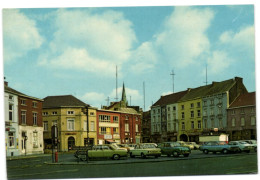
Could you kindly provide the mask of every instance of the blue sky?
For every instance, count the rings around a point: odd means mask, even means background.
[[[116,66],[118,66],[118,96],[121,97],[122,84],[125,83],[127,97],[129,101],[131,95],[131,105],[138,105],[143,107],[143,82],[145,82],[145,109],[148,110],[152,103],[156,102],[161,96],[172,92],[172,80],[171,71],[174,70],[174,91],[176,92],[204,85],[206,78],[205,73],[207,64],[208,72],[208,83],[230,79],[238,76],[243,78],[248,91],[255,91],[255,54],[254,5],[209,6],[166,6],[144,7],[66,8],[57,9],[51,8],[46,9],[42,8],[4,9],[2,14],[3,20],[3,59],[4,75],[12,88],[34,97],[43,98],[47,96],[72,94],[83,101],[98,108],[102,105],[107,105],[107,97],[114,102],[116,95]]]

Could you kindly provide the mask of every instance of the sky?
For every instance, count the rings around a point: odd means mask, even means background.
[[[48,96],[65,95],[71,94],[86,103],[98,108],[108,104],[108,97],[110,102],[116,100],[116,66],[118,70],[118,98],[121,99],[122,85],[125,85],[127,98],[130,105],[140,106],[146,110],[163,95],[205,85],[206,81],[206,66],[207,68],[207,81],[208,85],[214,81],[223,81],[237,76],[242,77],[247,90],[251,92],[256,90],[255,65],[255,32],[254,5],[213,5],[175,6],[115,7],[63,8],[20,8],[3,9],[2,13],[3,43],[3,75],[11,87],[30,96],[44,98]],[[174,84],[171,72],[174,71]]]

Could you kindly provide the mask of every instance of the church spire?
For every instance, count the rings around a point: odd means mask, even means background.
[[[124,82],[123,84],[122,97],[121,102],[125,102],[123,103],[127,106],[128,103],[127,102],[125,89]]]

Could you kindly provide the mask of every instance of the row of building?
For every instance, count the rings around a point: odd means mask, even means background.
[[[184,91],[174,93],[161,97],[157,102],[153,104],[150,111],[144,113],[143,128],[143,142],[155,142],[174,141],[179,140],[184,141],[199,142],[199,137],[202,136],[219,135],[222,133],[228,134],[230,140],[252,139],[256,139],[256,105],[255,92],[249,93],[243,83],[243,79],[238,77],[220,82],[214,82],[211,84],[195,88],[188,89]]]
[[[165,96],[161,96],[159,100],[151,106],[151,110],[144,112],[137,106],[129,106],[126,97],[125,88],[123,84],[122,96],[121,100],[117,102],[111,102],[109,106],[104,106],[100,109],[91,106],[71,95],[57,96],[49,96],[43,99],[32,97],[15,90],[9,87],[7,82],[5,82],[5,91],[4,95],[5,101],[5,129],[6,155],[11,156],[42,153],[52,148],[52,127],[56,125],[58,129],[58,151],[68,151],[77,146],[112,143],[113,142],[126,144],[130,143],[175,141],[179,140],[184,141],[199,142],[199,137],[204,136],[219,135],[222,133],[228,134],[230,140],[251,139],[256,139],[257,135],[256,126],[256,105],[255,92],[249,93],[243,83],[243,79],[235,76],[235,78],[220,82],[214,82],[208,85],[195,88],[190,88],[184,91],[173,93]]]
[[[72,149],[76,146],[80,146],[110,143],[114,142],[119,143],[137,143],[141,142],[141,109],[137,106],[128,106],[124,85],[123,86],[122,99],[118,102],[114,102],[109,106],[99,109],[92,107],[71,95],[59,96],[49,96],[43,99],[32,97],[24,94],[9,87],[7,82],[5,82],[5,94],[5,115],[6,155],[9,156],[44,153],[44,150],[52,149],[52,127],[56,125],[58,129],[58,151],[68,151]]]

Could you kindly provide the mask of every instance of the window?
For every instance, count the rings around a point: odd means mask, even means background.
[[[21,100],[21,105],[26,105],[26,100],[22,99]]]
[[[57,115],[57,111],[53,111],[52,114],[53,115]]]
[[[14,139],[15,141],[14,137],[14,133],[13,132],[9,132],[8,134],[9,140],[9,147],[14,147],[15,144]]]
[[[118,134],[118,128],[117,127],[113,127],[113,134]]]
[[[33,148],[38,148],[38,132],[34,131],[33,134]]]
[[[57,125],[57,120],[53,120],[52,122],[52,126]]]
[[[244,117],[241,117],[241,126],[245,126],[245,121]]]
[[[194,118],[194,111],[191,111],[191,118]]]
[[[186,118],[185,117],[184,112],[182,112],[182,119]]]
[[[21,116],[22,124],[26,124],[26,111],[21,111]]]
[[[223,126],[223,121],[220,117],[219,122],[219,127],[222,128]]]
[[[235,118],[232,118],[232,125],[234,128],[235,124]]]
[[[241,108],[241,114],[242,114],[246,113],[244,112],[244,108]]]
[[[198,121],[198,129],[201,129],[201,121]]]
[[[254,113],[255,112],[255,108],[253,106],[251,109],[251,113]]]
[[[207,101],[205,101],[207,100],[203,101],[204,106],[208,105],[207,104]]]
[[[200,102],[197,102],[197,106],[199,109],[200,105]]]
[[[168,120],[172,119],[171,118],[171,115],[169,113],[168,115]]]
[[[108,128],[104,127],[100,127],[100,130],[101,134],[106,134],[106,129]]]
[[[212,117],[211,122],[211,127],[214,128],[215,126],[214,119]]]
[[[90,115],[93,116],[96,114],[94,112],[90,112]]]
[[[182,130],[185,130],[185,124],[186,123],[182,122]]]
[[[158,113],[160,113],[160,109],[158,109]]]
[[[90,131],[95,131],[95,123],[96,122],[92,121],[90,123]]]
[[[184,110],[184,105],[181,105],[181,109]]]
[[[139,120],[137,116],[135,118],[137,122]]]
[[[74,111],[67,111],[67,114],[70,115],[74,115]]]
[[[214,105],[214,99],[211,99],[211,105]]]
[[[207,119],[204,119],[204,128],[205,128],[209,127],[207,125]]]
[[[235,115],[235,110],[232,110],[231,113],[233,115]]]
[[[36,108],[37,108],[37,102],[32,102],[33,107]]]
[[[128,120],[129,117],[126,115],[125,118],[125,120]]]
[[[170,107],[168,107],[168,111],[170,111]]]
[[[110,116],[106,115],[99,115],[99,121],[102,122],[110,122]]]
[[[136,124],[136,132],[139,132],[139,126],[140,125]]]
[[[222,98],[218,98],[218,103],[221,104],[222,102]]]
[[[218,114],[222,114],[222,108],[220,106],[218,109]]]
[[[201,114],[200,110],[197,110],[197,117],[200,117],[201,115]]]
[[[173,106],[173,110],[175,111],[176,110],[176,106]]]
[[[125,132],[129,132],[129,124],[127,122],[125,125]]]
[[[33,125],[37,125],[37,113],[33,113]]]
[[[191,121],[191,129],[194,129],[194,121]]]
[[[207,109],[204,109],[203,112],[203,116],[207,116]]]
[[[72,131],[74,130],[74,119],[68,119],[67,122],[67,130]]]
[[[48,131],[48,121],[44,121],[44,125],[43,123],[44,127],[44,131]]]
[[[87,121],[84,121],[83,127],[84,131],[87,131]]]
[[[12,101],[13,101],[14,97],[11,95],[9,95],[9,100]]]
[[[113,116],[113,121],[114,123],[118,123],[119,121],[119,117],[117,116]]]
[[[214,115],[214,109],[212,107],[210,110],[210,115]]]
[[[9,121],[12,121],[13,119],[13,104],[9,104]]]
[[[43,112],[43,116],[47,116],[48,114],[48,112]]]
[[[190,108],[194,108],[194,104],[192,102],[190,105]]]
[[[175,121],[173,125],[174,127],[173,126],[174,130],[178,130],[176,129],[177,123]]]
[[[250,120],[251,118],[251,125],[256,125],[256,120],[254,116],[251,116]]]

